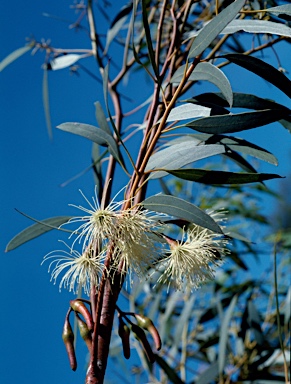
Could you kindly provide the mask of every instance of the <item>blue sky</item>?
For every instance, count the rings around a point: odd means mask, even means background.
[[[40,267],[43,256],[52,250],[58,248],[59,233],[53,233],[37,239],[9,253],[4,253],[5,246],[12,237],[32,223],[14,210],[16,208],[38,219],[61,215],[70,215],[75,213],[68,203],[80,204],[84,202],[78,190],[82,189],[86,196],[93,196],[93,180],[91,172],[62,189],[61,184],[86,168],[90,164],[91,142],[55,129],[53,141],[49,140],[46,128],[42,102],[43,54],[39,53],[33,57],[27,53],[0,73],[0,109],[2,138],[0,142],[1,158],[1,230],[0,245],[2,266],[1,287],[3,303],[1,313],[1,345],[0,376],[2,384],[18,382],[27,383],[54,383],[83,382],[86,366],[84,348],[78,351],[79,365],[77,372],[71,372],[68,364],[61,337],[63,322],[72,295],[65,291],[59,294],[57,287],[50,283],[46,266]],[[91,48],[85,34],[69,30],[66,23],[42,16],[42,11],[74,21],[75,16],[69,1],[40,1],[34,2],[6,2],[2,11],[0,27],[0,61],[11,52],[25,44],[25,38],[33,35],[37,40],[50,38],[54,46],[64,48]],[[102,88],[83,72],[80,77],[71,75],[67,69],[49,73],[50,103],[53,127],[67,121],[77,121],[96,125],[93,102],[99,100],[103,103]],[[272,124],[237,136],[246,138],[272,152],[279,160],[278,168],[264,164],[259,170],[287,176],[290,171],[290,135],[280,124]],[[289,101],[281,92],[254,75],[247,75],[248,83],[242,82],[245,71],[234,66],[224,69],[229,77],[234,91],[246,92],[273,99],[288,106]],[[277,51],[282,61],[282,66],[288,67],[290,57],[288,44],[282,44]],[[277,61],[272,51],[268,49],[266,56],[275,67]],[[278,190],[278,181],[269,181],[266,185]],[[272,212],[272,201],[265,201],[267,212]],[[97,21],[98,28],[102,28],[103,20],[99,17]],[[95,64],[86,59],[89,67],[93,70]],[[114,51],[113,59],[118,61],[118,51]],[[129,84],[129,89],[134,89],[136,84]],[[283,181],[286,185],[290,182],[288,178]],[[111,13],[112,19],[115,14],[114,8]],[[144,97],[143,91],[137,96]]]

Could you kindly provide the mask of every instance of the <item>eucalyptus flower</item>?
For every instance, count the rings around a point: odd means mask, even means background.
[[[67,246],[70,250],[69,252],[62,250],[53,251],[46,255],[41,264],[42,264],[46,261],[50,260],[48,271],[51,275],[51,280],[56,284],[57,279],[64,273],[59,284],[59,291],[63,287],[75,293],[77,292],[79,287],[83,288],[85,293],[89,295],[92,287],[97,287],[99,283],[99,278],[104,267],[102,263],[104,258],[102,253],[97,255],[91,247],[89,247],[81,254],[77,251]]]
[[[111,255],[113,275],[117,270],[124,274],[129,273],[131,281],[131,273],[134,271],[140,278],[148,276],[148,270],[154,266],[161,250],[161,241],[163,240],[159,233],[161,226],[155,213],[137,206],[124,210],[123,211],[122,207],[126,201],[122,200],[118,202],[115,201],[116,195],[107,207],[103,207],[99,202],[95,190],[95,196],[92,203],[82,194],[89,206],[89,208],[73,205],[75,207],[86,213],[88,215],[75,217],[67,223],[80,223],[80,225],[70,236],[77,235],[73,243],[73,247],[76,241],[83,242],[83,252],[89,245],[95,248],[102,249],[105,254],[108,251]]]
[[[114,241],[115,247],[113,268],[120,266],[120,272],[125,273],[134,271],[141,279],[148,276],[150,268],[153,268],[161,252],[162,244],[162,237],[158,235],[161,229],[161,225],[156,218],[154,213],[147,210],[133,209],[129,209],[121,212],[118,218],[118,233]]]
[[[82,223],[71,235],[77,234],[77,238],[73,241],[73,246],[76,241],[83,242],[83,250],[90,244],[100,247],[104,240],[112,239],[116,234],[116,227],[119,215],[118,210],[123,203],[123,201],[119,202],[115,202],[115,197],[107,207],[103,207],[103,205],[98,203],[97,190],[95,187],[95,195],[92,199],[92,203],[86,198],[84,194],[80,191],[82,195],[88,204],[88,208],[72,204],[70,205],[86,213],[88,215],[81,216],[77,216],[69,220],[68,223]]]
[[[213,279],[215,272],[215,268],[221,264],[223,260],[223,255],[229,251],[225,248],[228,242],[223,235],[217,234],[207,229],[197,225],[193,224],[188,230],[183,232],[182,241],[177,241],[172,239],[166,238],[170,248],[168,255],[161,263],[165,269],[158,281],[158,282],[170,285],[173,284],[176,289],[183,290],[185,285],[191,290],[196,289],[203,283],[208,280]]]

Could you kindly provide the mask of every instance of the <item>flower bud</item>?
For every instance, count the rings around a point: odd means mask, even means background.
[[[130,330],[129,328],[120,317],[119,320],[119,326],[118,333],[122,341],[123,351],[124,357],[127,359],[131,358],[130,357]]]
[[[64,342],[67,352],[71,368],[74,372],[77,368],[77,364],[75,352],[74,347],[74,335],[67,316],[66,318],[63,329],[62,338]]]
[[[158,332],[151,319],[145,316],[138,314],[136,314],[134,315],[137,321],[138,325],[149,332],[153,338],[155,345],[156,349],[159,351],[161,348],[162,343],[161,342],[160,336]]]
[[[80,318],[78,314],[76,314],[76,318],[79,330],[81,336],[85,342],[88,348],[89,352],[91,351],[92,347],[92,339],[91,332],[88,328],[87,324]]]
[[[80,313],[84,318],[88,328],[91,332],[93,330],[94,326],[93,320],[91,315],[89,311],[83,302],[79,300],[71,300],[70,303],[71,308],[76,312]]]
[[[152,364],[155,362],[155,355],[152,350],[150,345],[146,337],[146,335],[144,331],[138,326],[134,324],[131,324],[131,329],[135,337],[142,345],[145,353],[149,362]]]

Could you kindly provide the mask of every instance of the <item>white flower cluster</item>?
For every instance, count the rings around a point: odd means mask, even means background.
[[[125,201],[117,202],[113,201],[106,207],[100,206],[95,191],[95,196],[92,203],[83,195],[90,208],[75,206],[87,215],[75,217],[68,222],[81,224],[70,236],[75,236],[72,247],[67,251],[54,251],[45,256],[44,260],[50,260],[49,271],[51,271],[51,278],[55,283],[61,272],[66,271],[60,281],[59,288],[65,287],[75,292],[78,287],[82,287],[88,296],[92,287],[97,287],[104,267],[104,261],[109,252],[111,258],[110,269],[131,276],[133,271],[140,279],[148,277],[153,269],[162,271],[157,283],[171,285],[180,290],[187,286],[191,289],[195,289],[206,280],[213,278],[215,267],[220,264],[226,249],[227,240],[209,230],[193,224],[187,230],[183,230],[183,236],[181,241],[172,240],[162,232],[163,228],[155,213],[135,207],[127,210],[120,209]],[[76,242],[82,243],[82,253],[77,252],[74,248]],[[221,215],[210,214],[217,222],[221,221]]]

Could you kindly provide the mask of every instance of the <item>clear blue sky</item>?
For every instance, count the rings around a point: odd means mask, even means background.
[[[46,266],[40,267],[43,256],[58,246],[59,233],[47,235],[25,245],[10,253],[3,253],[7,242],[17,233],[32,223],[13,209],[16,208],[38,219],[61,215],[70,215],[75,213],[68,203],[83,204],[83,200],[78,191],[80,187],[88,197],[93,195],[93,180],[91,172],[62,189],[59,185],[90,165],[91,142],[55,129],[53,143],[48,140],[42,102],[42,73],[43,54],[39,53],[32,57],[29,52],[0,73],[0,110],[2,138],[0,142],[1,166],[1,231],[0,244],[2,267],[1,283],[2,300],[1,319],[1,339],[0,380],[2,384],[22,382],[23,383],[59,384],[83,382],[86,368],[84,349],[78,351],[79,369],[71,373],[61,338],[63,322],[72,295],[65,291],[59,294],[58,288],[50,283]],[[34,2],[6,2],[0,16],[0,61],[12,51],[24,45],[26,37],[33,36],[37,39],[50,38],[54,46],[62,48],[91,48],[85,33],[69,30],[66,23],[42,16],[43,11],[74,22],[75,16],[69,1],[40,1]],[[67,121],[76,121],[96,125],[93,103],[98,100],[103,101],[102,88],[83,72],[80,77],[71,75],[67,69],[49,73],[50,101],[53,127]],[[276,173],[287,176],[290,171],[290,134],[277,123],[238,136],[242,136],[272,152],[280,160],[278,169],[265,164],[260,171]],[[282,93],[255,76],[249,75],[247,84],[241,81],[243,72],[236,66],[225,70],[230,78],[234,91],[248,92],[273,99],[288,106],[288,100]],[[284,67],[290,66],[290,46],[282,44],[278,49]],[[265,53],[275,67],[275,55],[270,50]],[[266,185],[278,189],[278,182],[270,181]],[[267,200],[266,204],[268,212],[272,211],[272,200]],[[104,21],[99,17],[96,22],[100,29]],[[88,66],[93,70],[95,64],[88,59]],[[110,13],[113,19],[117,7]],[[284,183],[290,182],[287,178]]]

